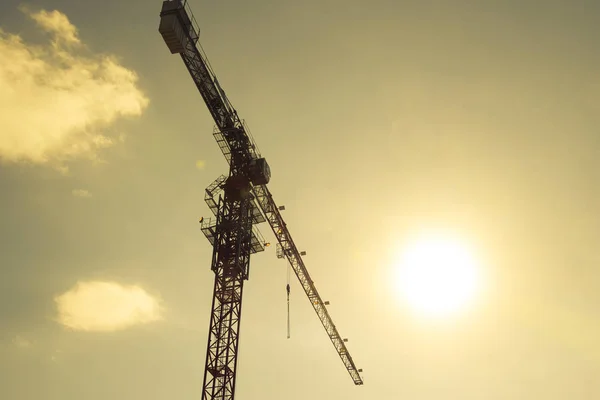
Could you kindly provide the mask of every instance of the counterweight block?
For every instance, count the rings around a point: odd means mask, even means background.
[[[159,31],[172,54],[183,53],[189,41],[196,43],[198,39],[199,29],[191,11],[185,7],[183,2],[178,0],[172,1],[164,1],[162,6],[160,23],[159,27]]]

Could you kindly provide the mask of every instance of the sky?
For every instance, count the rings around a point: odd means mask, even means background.
[[[600,232],[600,77],[600,3],[592,0],[416,1],[401,0],[211,1],[189,1],[201,28],[201,42],[224,89],[272,167],[271,191],[300,250],[306,250],[305,263],[332,316],[364,378],[364,386],[354,387],[297,281],[291,287],[291,339],[286,339],[286,263],[276,258],[274,246],[252,257],[250,279],[245,285],[236,399],[391,399],[588,400],[600,398],[600,276],[597,243]],[[161,1],[4,0],[0,5],[0,396],[5,400],[200,399],[213,279],[210,264],[211,248],[199,229],[198,218],[209,215],[203,189],[228,168],[212,136],[213,122],[180,57],[170,54],[158,31]],[[469,243],[485,277],[479,296],[459,315],[436,321],[421,319],[398,295],[393,279],[403,245],[422,232],[441,232]],[[274,241],[268,226],[259,226],[264,236]]]

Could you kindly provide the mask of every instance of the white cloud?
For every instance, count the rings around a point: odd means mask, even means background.
[[[30,18],[51,37],[51,43],[44,45],[26,44],[20,36],[7,33],[0,29],[0,142],[0,162],[24,162],[38,164],[60,164],[70,159],[84,157],[94,159],[99,149],[112,146],[115,140],[99,132],[113,124],[119,118],[129,116],[141,116],[149,101],[137,86],[137,74],[124,67],[112,56],[86,54],[85,46],[77,35],[77,28],[71,24],[65,15],[57,11],[42,11],[36,12],[24,11]]]
[[[32,345],[31,341],[24,337],[20,335],[18,335],[13,338],[13,343],[16,347],[21,348],[28,348]]]
[[[49,12],[45,10],[42,10],[36,13],[30,13],[26,9],[22,9],[27,13],[29,13],[30,16],[44,30],[55,35],[54,37],[57,42],[61,41],[67,44],[81,44],[80,40],[77,35],[77,28],[71,24],[67,17],[63,14],[56,10]]]
[[[87,198],[91,198],[92,196],[92,195],[88,190],[80,189],[76,189],[72,190],[72,195],[76,197]]]
[[[113,282],[95,281],[79,282],[72,288],[54,299],[57,307],[58,316],[57,321],[68,329],[83,331],[113,331],[125,329],[135,325],[154,322],[162,319],[162,308],[158,299],[154,298],[142,288],[134,285],[128,286]]]

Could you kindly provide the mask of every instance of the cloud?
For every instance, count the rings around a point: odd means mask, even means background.
[[[32,343],[26,338],[22,336],[18,335],[13,338],[13,343],[16,347],[25,349],[31,347]]]
[[[57,321],[68,329],[82,331],[97,331],[101,332],[122,330],[140,324],[145,324],[161,320],[162,308],[158,299],[154,298],[138,285],[126,286],[114,282],[96,281],[78,282],[73,288],[54,298],[57,308],[58,316]]]
[[[95,159],[99,150],[111,146],[117,140],[102,133],[119,118],[140,116],[148,104],[148,99],[137,86],[138,77],[135,72],[122,66],[114,56],[87,54],[85,45],[79,39],[76,27],[60,11],[44,11],[34,12],[23,10],[52,40],[44,45],[27,44],[20,36],[7,33],[0,29],[0,59],[7,61],[0,64],[0,161],[7,163],[60,164],[70,159],[79,158]]]
[[[81,44],[80,40],[77,36],[77,28],[71,24],[67,17],[63,14],[56,10],[49,12],[45,10],[42,10],[36,13],[31,13],[24,9],[24,12],[29,14],[32,19],[43,29],[48,32],[54,34],[55,41],[59,42],[61,41],[67,44]]]
[[[72,190],[72,195],[76,197],[86,198],[90,198],[92,197],[91,193],[87,190],[81,189],[76,189]]]

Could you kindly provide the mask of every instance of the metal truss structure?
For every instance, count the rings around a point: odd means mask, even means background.
[[[218,177],[205,191],[205,201],[215,217],[201,221],[201,229],[213,247],[211,268],[215,276],[202,396],[202,400],[233,400],[234,396],[244,282],[249,278],[250,255],[264,250],[267,244],[257,228],[257,224],[268,222],[278,242],[277,251],[278,257],[287,259],[355,385],[362,385],[361,370],[357,368],[326,308],[327,302],[323,302],[304,264],[302,257],[305,253],[298,250],[280,212],[267,187],[270,177],[270,170],[265,160],[261,155],[247,126],[239,117],[220,86],[207,58],[198,42],[199,28],[186,0],[168,0],[163,2],[159,30],[172,54],[180,54],[183,61],[216,124],[213,134],[219,147],[229,164],[229,174]]]

